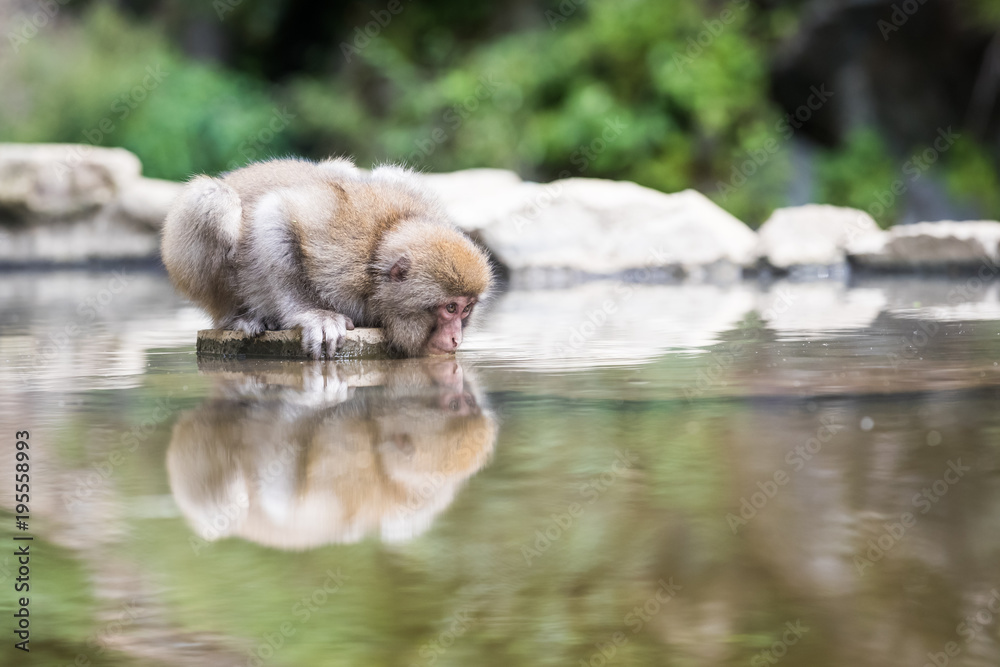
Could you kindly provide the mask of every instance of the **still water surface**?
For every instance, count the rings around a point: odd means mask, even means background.
[[[15,430],[31,433],[31,654],[12,651],[11,621],[3,621],[0,663],[22,665],[914,665],[1000,665],[1000,309],[996,287],[966,280],[863,280],[849,287],[839,283],[638,286],[600,282],[571,289],[509,293],[499,297],[455,360],[335,363],[198,361],[193,333],[208,323],[155,272],[119,273],[15,273],[0,277],[0,431],[11,446]],[[3,447],[0,538],[13,545],[13,447]],[[11,619],[16,562],[6,546],[0,552],[0,617]]]

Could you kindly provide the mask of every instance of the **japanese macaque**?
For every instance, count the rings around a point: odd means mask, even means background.
[[[175,286],[210,313],[217,328],[236,329],[254,336],[266,330],[301,327],[304,351],[314,359],[333,353],[353,326],[383,327],[390,345],[406,356],[452,353],[458,348],[473,310],[488,294],[493,278],[487,254],[449,222],[440,204],[417,184],[411,171],[387,165],[365,173],[343,158],[315,163],[303,160],[281,159],[251,165],[216,178],[201,175],[189,182],[165,220],[162,242],[162,258]]]
[[[208,541],[234,536],[279,549],[300,550],[332,543],[353,543],[371,534],[385,541],[405,541],[423,533],[452,502],[463,483],[489,461],[497,436],[497,423],[472,379],[455,358],[434,357],[401,361],[369,361],[352,376],[352,366],[270,362],[255,366],[251,372],[215,372],[215,395],[199,407],[183,414],[175,425],[167,455],[167,468],[174,499],[198,537]]]

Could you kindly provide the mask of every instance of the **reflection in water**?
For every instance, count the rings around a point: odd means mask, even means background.
[[[500,664],[893,667],[1000,665],[1000,320],[997,286],[949,280],[867,279],[857,284],[746,281],[735,285],[648,285],[622,294],[614,283],[500,296],[460,357],[467,370],[450,361],[370,363],[197,362],[192,345],[200,316],[175,298],[164,276],[136,275],[121,291],[109,275],[17,275],[0,286],[0,431],[31,430],[32,593],[42,600],[31,664],[242,665],[389,665]],[[9,532],[14,527],[13,468],[0,465],[0,499]],[[17,564],[12,554],[0,555],[0,586],[12,586]],[[0,646],[0,665],[23,663],[8,645]],[[326,598],[330,573],[343,574],[346,584]],[[493,412],[483,409],[486,386]]]
[[[422,533],[451,502],[462,483],[485,465],[494,447],[498,427],[468,373],[454,358],[379,365],[366,362],[363,373],[350,365],[264,362],[248,373],[217,373],[215,396],[178,419],[166,458],[173,496],[196,532],[206,541],[235,535],[268,546],[300,550],[328,543],[351,543],[373,533],[388,541],[406,540]]]

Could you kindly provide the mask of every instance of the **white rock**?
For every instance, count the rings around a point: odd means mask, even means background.
[[[57,218],[65,218],[87,214],[114,201],[124,185],[138,178],[141,172],[141,164],[135,155],[123,149],[66,144],[8,144],[0,144],[0,211],[6,217],[31,224]]]
[[[68,264],[78,264],[98,260],[137,259],[154,259],[159,251],[159,239],[156,233],[132,224],[123,224],[119,218],[106,213],[73,221],[13,228],[0,228],[0,265],[19,265],[35,263]]]
[[[138,178],[124,186],[117,201],[117,212],[127,220],[141,224],[151,229],[158,230],[161,226],[172,203],[178,194],[183,189],[184,184],[166,180],[146,178]]]
[[[0,264],[29,264],[33,263],[76,264],[97,260],[142,259],[157,257],[159,244],[156,233],[171,203],[183,185],[178,183],[141,177],[141,163],[135,155],[126,150],[79,145],[43,144],[0,144],[0,217],[11,224],[0,227]]]
[[[596,365],[616,366],[648,362],[672,352],[687,354],[704,352],[704,348],[718,341],[720,333],[734,329],[755,306],[757,293],[749,283],[722,286],[702,284],[650,285],[598,279],[562,289],[532,290],[514,290],[501,294],[470,332],[462,350],[483,358],[501,362],[507,367],[542,371],[592,368]]]
[[[800,336],[808,340],[840,337],[845,330],[869,328],[886,306],[887,300],[884,290],[870,287],[849,287],[841,281],[822,281],[800,282],[788,280],[778,280],[759,293],[757,299],[757,311],[769,328],[787,335]]]
[[[911,225],[898,225],[876,236],[860,238],[848,245],[847,251],[853,262],[862,266],[884,269],[936,268],[961,265],[974,266],[985,262],[994,267],[1000,255],[1000,221],[942,221],[938,222],[924,222]]]
[[[574,178],[543,184],[519,182],[511,172],[479,170],[430,177],[429,186],[443,196],[450,215],[466,230],[475,233],[505,266],[515,273],[540,270],[600,276],[647,268],[676,267],[692,272],[722,262],[744,267],[755,262],[756,235],[751,229],[693,189],[669,195],[629,182]]]
[[[826,266],[839,265],[846,261],[845,249],[848,244],[879,236],[881,231],[871,216],[863,211],[850,208],[811,204],[802,206],[777,209],[758,230],[758,253],[776,268],[785,269],[795,266]]]
[[[441,199],[452,218],[463,229],[473,232],[483,228],[514,213],[521,204],[524,197],[537,184],[525,184],[515,172],[499,169],[469,169],[451,173],[423,174],[419,176],[422,182]]]

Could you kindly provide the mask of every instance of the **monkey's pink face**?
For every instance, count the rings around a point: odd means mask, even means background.
[[[476,298],[460,296],[452,298],[445,303],[438,306],[434,311],[436,318],[436,322],[426,346],[427,353],[432,355],[453,353],[460,345],[463,339],[463,328],[465,320],[470,316],[476,303]]]

